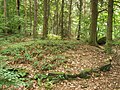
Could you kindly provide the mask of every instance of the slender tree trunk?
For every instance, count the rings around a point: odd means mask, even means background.
[[[18,17],[20,17],[20,0],[16,0],[16,8]],[[20,30],[21,26],[19,23],[21,22],[18,22],[18,30],[20,34]]]
[[[53,22],[54,21],[52,26],[53,30],[52,28],[53,31],[53,34],[56,34],[56,10],[54,10]],[[55,4],[56,4],[56,0],[55,0]]]
[[[27,27],[27,0],[24,0],[24,18],[25,22],[24,26],[25,36],[27,33],[26,29]]]
[[[82,0],[79,0],[80,4],[80,7],[78,4],[79,14],[79,20],[78,27],[78,31],[77,40],[81,39],[80,38],[81,25],[81,21],[82,13],[82,7],[83,3]]]
[[[63,20],[64,16],[64,0],[62,0],[62,1],[61,14],[62,14],[61,17],[61,37],[63,40],[64,36],[64,26],[63,28],[64,22]]]
[[[51,18],[50,13],[50,7],[51,9],[50,4],[50,0],[48,0],[47,3],[47,9],[48,13],[47,11],[48,22],[49,22],[50,16]],[[48,23],[48,27],[49,27],[49,23]]]
[[[97,41],[97,25],[98,11],[98,0],[91,0],[91,11],[92,9],[91,18],[91,23],[90,36],[90,45],[96,46],[97,44],[96,39]]]
[[[59,10],[59,6],[58,3],[59,5],[59,0],[55,0],[56,10],[55,8],[54,15],[54,27],[53,25],[54,28],[53,33],[57,35],[58,35],[59,23],[59,12],[58,14]]]
[[[48,0],[44,0],[44,16],[43,29],[43,39],[47,38],[48,30]]]
[[[7,0],[4,0],[4,16],[6,19],[7,15],[7,10],[6,7],[7,9],[6,1]]]
[[[56,14],[57,12],[56,17],[56,26],[57,24],[56,32],[57,36],[58,35],[59,27],[59,15],[58,11],[59,13],[59,8],[58,3],[59,5],[59,0],[57,0],[56,9]]]
[[[29,12],[30,14],[30,30],[32,30],[32,2],[33,1],[29,0],[29,2],[30,6],[29,4],[30,8],[29,6],[30,10]]]
[[[37,3],[38,5],[37,0],[34,0],[34,20],[33,33],[33,37],[34,39],[37,38],[37,8],[38,7]]]
[[[4,28],[5,26],[5,34],[7,34],[6,24],[7,18],[7,9],[6,0],[4,0],[4,15],[5,23],[4,21],[5,25]]]
[[[112,35],[113,25],[112,21],[113,23],[113,3],[114,1],[113,0],[109,0],[108,3],[108,14],[107,27],[107,33],[106,37],[107,37],[106,49],[107,53],[111,53],[112,51]]]
[[[58,10],[58,4],[59,0],[55,0],[55,5],[54,18],[53,31],[53,33],[57,35],[58,33],[58,12],[59,8]]]
[[[17,15],[20,16],[20,0],[16,0],[16,5]]]
[[[69,11],[69,15],[68,28],[68,35],[67,35],[70,39],[71,31],[71,20],[72,8],[72,0],[70,0]]]

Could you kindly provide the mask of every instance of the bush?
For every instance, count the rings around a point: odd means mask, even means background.
[[[61,36],[53,34],[48,34],[48,39],[56,40],[60,40],[61,38]]]

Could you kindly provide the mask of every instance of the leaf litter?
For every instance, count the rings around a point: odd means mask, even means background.
[[[70,49],[64,52],[60,52],[59,54],[67,58],[67,61],[62,64],[57,65],[54,69],[49,70],[45,71],[41,71],[41,64],[42,64],[40,60],[39,61],[39,67],[35,68],[29,64],[15,64],[14,67],[21,68],[26,68],[29,73],[29,78],[33,78],[36,73],[41,73],[58,72],[62,72],[66,73],[75,74],[79,73],[80,71],[85,69],[88,68],[95,68],[102,65],[107,61],[108,61],[108,58],[112,58],[112,67],[110,71],[106,72],[101,72],[99,76],[99,77],[92,76],[90,79],[84,79],[78,78],[70,80],[64,80],[57,83],[53,84],[51,89],[54,90],[120,90],[120,47],[117,47],[116,52],[116,53],[109,55],[107,55],[104,51],[104,50],[99,49],[99,48],[87,45],[77,45],[77,49],[76,47],[73,51],[73,49]],[[30,88],[21,87],[14,90],[46,90],[45,86],[44,88],[44,83],[40,85],[42,86],[40,87],[39,88],[38,83],[36,80],[32,80],[33,84],[32,84],[31,88]],[[54,56],[49,53],[43,57],[46,59],[48,59],[48,63],[50,62],[50,58]],[[12,66],[13,68],[13,64],[11,64]],[[36,57],[35,61],[37,59]]]

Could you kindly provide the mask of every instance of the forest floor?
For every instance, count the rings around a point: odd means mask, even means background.
[[[6,60],[7,64],[7,68],[12,68],[11,71],[14,67],[14,71],[17,68],[21,68],[25,70],[29,74],[24,78],[29,78],[29,81],[25,80],[25,82],[31,82],[33,83],[29,83],[28,87],[22,86],[18,87],[20,88],[15,88],[14,86],[10,86],[10,87],[6,89],[5,85],[2,86],[2,90],[11,90],[11,89],[16,90],[120,90],[120,45],[113,46],[114,53],[109,55],[104,52],[104,47],[100,48],[92,46],[85,44],[81,44],[80,42],[76,41],[48,41],[36,41],[36,42],[29,40],[24,40],[24,42],[13,42],[8,44],[2,45],[1,43],[0,48],[0,56],[4,56],[9,58],[9,60]],[[54,83],[49,79],[48,81],[48,79],[41,81],[34,79],[35,75],[38,74],[46,74],[53,72],[62,73],[66,73],[73,74],[71,75],[77,74],[82,70],[94,68],[96,68],[105,64],[109,62],[109,59],[112,59],[112,63],[111,61],[112,66],[110,70],[111,71],[103,72],[98,72],[99,76],[93,75],[89,79],[77,78],[62,80],[58,82]],[[41,77],[44,78],[44,77],[45,76]]]
[[[109,56],[110,55],[106,55],[101,49],[91,46],[87,45],[79,45],[79,46],[76,51],[75,49],[74,51],[72,50],[65,52],[64,54],[69,56],[69,60],[66,64],[67,68],[65,68],[62,66],[59,68],[57,69],[64,72],[68,72],[66,71],[68,70],[73,73],[77,73],[81,70],[87,68],[93,68],[97,67],[101,65],[108,60],[106,59],[112,56],[112,67],[110,71],[106,72],[102,72],[100,76],[101,77],[95,77],[93,76],[92,78],[88,79],[81,79],[79,78],[75,80],[70,80],[68,81],[66,80],[62,82],[58,83],[55,85],[53,90],[120,90],[120,47],[119,50],[119,55],[117,56],[115,55],[114,57],[114,54]]]

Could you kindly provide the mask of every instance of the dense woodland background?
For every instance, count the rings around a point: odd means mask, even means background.
[[[39,82],[35,85],[41,86],[40,82],[45,82],[45,88],[50,89],[54,82],[55,81],[52,76],[55,76],[55,78],[62,80],[70,78],[83,77],[83,76],[88,77],[86,73],[83,73],[86,75],[80,76],[82,73],[78,74],[70,75],[63,73],[50,73],[46,76],[46,71],[53,70],[62,66],[66,63],[67,67],[69,60],[66,61],[66,56],[65,51],[69,51],[68,53],[72,53],[74,52],[68,50],[79,51],[72,54],[76,56],[73,59],[77,60],[76,62],[79,62],[76,58],[80,59],[78,52],[82,55],[88,57],[87,52],[91,53],[93,59],[95,58],[94,55],[99,55],[97,59],[101,62],[101,57],[103,57],[102,59],[106,59],[110,62],[107,65],[107,70],[108,72],[111,66],[111,61],[114,57],[115,61],[119,58],[120,52],[118,47],[120,46],[120,0],[0,0],[0,59],[1,62],[0,75],[4,77],[0,77],[0,81],[2,80],[5,82],[0,82],[0,88],[4,90],[7,86],[11,89],[16,87],[10,87],[15,84],[12,83],[20,82],[18,84],[23,86],[22,88],[26,88],[30,90],[42,90],[40,89],[36,89],[32,85],[32,89],[27,88],[28,87],[30,88],[31,82],[33,79],[33,76],[35,76],[34,80]],[[25,66],[36,72],[27,72],[30,70],[25,70],[20,68]],[[94,62],[90,62],[93,64],[92,66],[88,68],[94,67]],[[11,66],[16,65],[20,69]],[[26,79],[26,77],[31,76],[32,78]],[[38,75],[38,71],[42,73],[41,75]],[[106,87],[104,90],[111,90]],[[87,65],[87,60],[86,62],[81,62]],[[102,71],[105,69],[98,68]],[[65,55],[61,55],[63,51]],[[119,72],[115,71],[119,76]],[[26,80],[20,80],[20,78],[24,79]],[[116,90],[120,89],[118,86]],[[69,90],[68,88],[63,90]],[[87,44],[88,46],[83,46]],[[82,90],[81,88],[77,90]],[[95,65],[99,65],[98,63]],[[90,57],[86,58],[89,59]],[[94,71],[91,72],[95,73]],[[110,89],[113,90],[114,88]],[[48,57],[53,57],[51,58]],[[77,65],[80,66],[82,65]],[[106,70],[106,65],[105,68]],[[82,67],[77,67],[80,68]],[[92,70],[87,70],[90,71]],[[59,89],[59,84],[58,87]],[[103,89],[98,89],[101,90]]]

